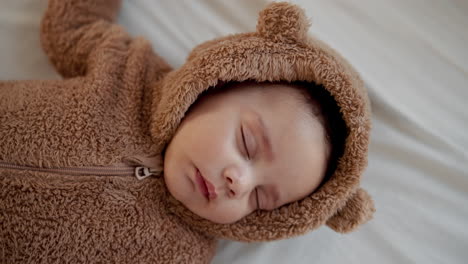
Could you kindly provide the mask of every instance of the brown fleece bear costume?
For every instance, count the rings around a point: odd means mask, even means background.
[[[42,24],[42,43],[52,62],[65,79],[49,81],[7,81],[0,84],[0,258],[7,263],[95,262],[126,263],[207,263],[213,258],[217,238],[224,238],[245,241],[267,241],[299,235],[325,224],[339,232],[348,232],[370,219],[374,210],[371,198],[359,185],[360,177],[366,166],[370,126],[370,112],[367,94],[358,75],[341,56],[321,42],[306,35],[309,25],[303,11],[294,5],[283,3],[273,3],[260,13],[256,32],[233,35],[200,44],[190,55],[186,63],[179,70],[174,70],[152,51],[150,43],[141,38],[132,38],[119,26],[112,23],[120,5],[119,0],[51,0]],[[309,197],[274,210],[256,212],[233,224],[214,224],[195,215],[169,195],[161,173],[139,180],[159,166],[164,148],[169,143],[186,111],[200,93],[221,82],[246,80],[265,81],[305,81],[320,84],[330,91],[339,105],[348,128],[345,150],[331,179]],[[133,177],[135,166],[146,167],[136,169],[139,177]]]

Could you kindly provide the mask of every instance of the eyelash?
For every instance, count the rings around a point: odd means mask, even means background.
[[[251,158],[247,147],[245,138],[244,131],[243,127],[241,127],[241,131],[243,144],[245,151],[247,155],[247,157],[250,161]],[[254,189],[256,198],[257,209],[260,209],[258,193],[258,188],[256,188]]]
[[[250,157],[251,158],[247,147],[245,138],[244,131],[243,127],[241,127],[242,139],[244,148],[247,155],[247,157],[250,161]]]
[[[255,188],[255,192],[256,198],[257,209],[260,209],[259,199],[258,194],[258,188]]]

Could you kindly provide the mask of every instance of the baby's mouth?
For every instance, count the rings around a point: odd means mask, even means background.
[[[215,199],[217,196],[214,185],[212,184],[202,176],[201,172],[197,169],[196,170],[196,180],[200,190],[203,195],[209,200]]]

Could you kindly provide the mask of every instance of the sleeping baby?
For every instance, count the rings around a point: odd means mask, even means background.
[[[341,56],[322,42],[308,35],[309,24],[302,9],[289,3],[271,3],[259,14],[256,32],[231,35],[200,44],[190,53],[185,64],[174,70],[158,55],[154,53],[149,42],[142,38],[131,38],[121,26],[113,23],[120,6],[119,0],[50,0],[42,22],[41,40],[44,50],[64,80],[22,81],[1,81],[0,89],[0,258],[8,263],[24,262],[31,263],[72,262],[95,263],[209,263],[214,256],[218,239],[245,241],[269,241],[297,236],[325,225],[340,233],[350,232],[369,220],[375,210],[370,196],[360,186],[360,179],[366,167],[370,132],[370,109],[367,94],[357,73]]]

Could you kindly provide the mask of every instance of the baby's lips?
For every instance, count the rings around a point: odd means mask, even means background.
[[[209,199],[215,199],[217,196],[216,192],[213,192],[213,194],[210,190],[209,195]]]
[[[215,188],[209,181],[205,179],[206,184],[208,189],[209,197],[211,199],[213,199],[217,197],[217,194]]]
[[[217,197],[217,194],[214,186],[210,181],[205,178],[204,178],[208,191],[210,200],[211,199],[213,199]]]

